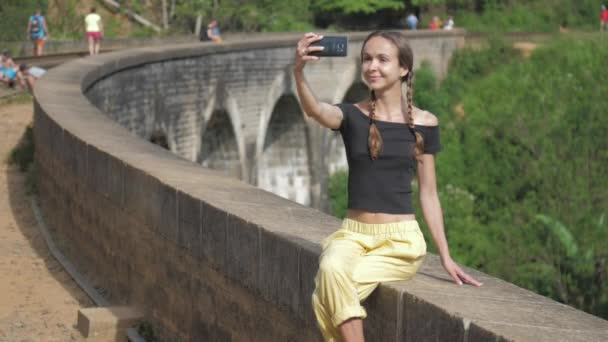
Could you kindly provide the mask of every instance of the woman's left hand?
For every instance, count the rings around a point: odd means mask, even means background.
[[[441,261],[443,266],[447,272],[458,285],[462,285],[463,283],[467,283],[478,287],[484,285],[470,276],[466,273],[453,261],[451,257],[447,256],[449,257],[443,258],[442,256]]]

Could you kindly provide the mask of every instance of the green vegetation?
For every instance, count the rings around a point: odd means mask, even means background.
[[[608,226],[606,222],[608,203],[608,189],[605,185],[608,174],[608,142],[604,134],[608,121],[605,110],[608,106],[608,75],[603,71],[608,55],[608,45],[598,37],[584,39],[561,39],[540,48],[527,60],[499,41],[493,41],[490,48],[481,51],[461,50],[453,58],[447,78],[439,85],[433,82],[433,75],[428,67],[421,68],[416,75],[414,98],[418,105],[437,114],[441,122],[443,151],[437,158],[438,185],[444,213],[446,230],[453,256],[460,262],[604,318],[608,318]],[[332,184],[329,189],[340,189],[340,185]],[[428,242],[432,238],[425,229]]]
[[[0,41],[18,41],[26,39],[26,30],[29,17],[33,14],[36,9],[46,9],[48,5],[48,0],[2,0],[0,3],[0,27]]]
[[[554,0],[550,1],[542,0],[525,0],[511,1],[488,0],[476,2],[483,3],[480,10],[471,11],[471,7],[456,7],[454,13],[458,26],[465,27],[468,31],[479,32],[546,32],[557,31],[560,26],[582,30],[599,30],[599,14],[601,1],[593,0]]]
[[[404,19],[408,12],[416,12],[421,20],[420,27],[427,27],[433,15],[437,15],[444,19],[449,15],[453,15],[457,26],[473,32],[556,32],[560,26],[578,30],[599,30],[600,1],[593,0],[372,0],[249,0],[244,2],[240,0],[150,0],[144,1],[126,0],[121,2],[123,9],[121,15],[113,15],[102,5],[98,6],[106,27],[106,36],[110,38],[127,36],[146,37],[158,34],[149,29],[142,29],[138,24],[124,25],[127,20],[126,9],[131,10],[162,27],[163,12],[167,13],[168,29],[165,33],[178,34],[190,33],[194,31],[196,20],[200,16],[204,25],[215,17],[223,31],[266,32],[302,31],[315,29],[344,30],[367,30],[381,28],[405,27]],[[24,40],[26,20],[36,8],[54,13],[48,22],[54,39],[77,39],[82,37],[84,11],[88,11],[87,3],[79,0],[3,0],[0,6],[0,41]]]
[[[331,175],[328,182],[328,192],[330,196],[330,205],[332,213],[336,216],[341,218],[345,217],[348,204],[348,198],[347,187],[348,175],[347,171],[343,170],[339,170]]]

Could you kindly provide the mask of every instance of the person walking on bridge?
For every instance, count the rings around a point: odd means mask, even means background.
[[[49,36],[49,32],[45,18],[42,16],[40,8],[29,18],[27,29],[26,32],[28,38],[32,41],[33,45],[33,56],[41,56],[43,53],[43,47],[45,43]]]
[[[92,7],[89,14],[85,17],[86,35],[88,40],[89,50],[89,55],[94,55],[99,54],[101,40],[103,36],[103,24],[100,16],[96,12],[96,8]]]
[[[483,285],[463,271],[451,258],[444,230],[443,216],[436,185],[435,156],[441,149],[437,116],[412,105],[413,54],[404,34],[391,31],[377,31],[370,34],[362,43],[361,58],[362,77],[371,90],[369,98],[357,103],[330,104],[319,101],[305,79],[304,68],[308,61],[316,61],[320,58],[309,54],[323,48],[310,45],[324,38],[314,33],[306,33],[297,44],[293,73],[301,106],[304,112],[323,126],[341,132],[349,167],[348,186],[348,211],[340,229],[328,236],[322,243],[323,250],[315,280],[316,287],[312,297],[313,307],[321,333],[326,341],[364,341],[363,320],[367,314],[361,304],[381,282],[410,279],[416,273],[426,254],[426,243],[416,220],[412,203],[412,178],[417,176],[421,209],[441,258],[442,265],[456,284]],[[407,87],[407,93],[402,92],[403,82]]]

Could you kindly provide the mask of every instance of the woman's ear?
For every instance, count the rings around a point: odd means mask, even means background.
[[[400,67],[400,77],[403,78],[407,75],[408,75],[409,71],[407,68]]]

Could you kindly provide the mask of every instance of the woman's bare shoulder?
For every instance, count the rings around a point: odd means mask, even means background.
[[[428,111],[417,108],[414,108],[413,111],[412,115],[413,119],[415,125],[424,126],[438,126],[439,122],[437,116]]]
[[[367,115],[369,115],[370,107],[369,102],[367,99],[353,104],[356,107],[362,112]]]

